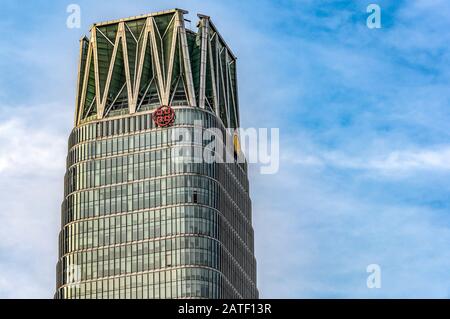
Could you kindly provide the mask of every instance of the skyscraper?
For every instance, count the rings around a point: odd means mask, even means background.
[[[239,150],[238,136],[226,128],[239,128],[239,113],[235,57],[208,16],[199,15],[198,31],[194,32],[185,27],[184,10],[176,9],[140,16],[94,24],[89,38],[81,38],[75,120],[75,126],[70,135],[69,140],[57,268],[57,285],[56,298],[257,298],[256,266],[246,161],[237,161]],[[182,129],[193,134],[199,126],[201,132],[215,128],[234,141],[232,149],[220,146],[232,161],[226,163],[182,160],[175,156],[174,130]],[[197,154],[203,154],[207,145],[194,139],[184,141],[183,147]]]

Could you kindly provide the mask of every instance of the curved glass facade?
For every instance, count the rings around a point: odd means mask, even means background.
[[[150,113],[140,113],[135,115],[87,123],[74,129],[69,139],[69,149],[65,182],[65,197],[62,207],[62,227],[59,240],[60,257],[57,267],[57,298],[257,298],[256,277],[256,263],[253,250],[253,231],[251,223],[251,204],[248,192],[246,165],[237,163],[186,163],[174,161],[171,155],[170,131],[179,128],[193,129],[194,121],[201,121],[204,129],[221,126],[214,113],[197,108],[177,107],[175,124],[171,127],[162,129],[154,126]],[[71,279],[74,265],[79,272],[76,284]],[[192,147],[202,148],[206,146],[192,143]]]

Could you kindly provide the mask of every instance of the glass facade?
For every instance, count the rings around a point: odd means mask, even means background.
[[[142,108],[131,111],[131,103],[126,97],[119,107],[111,107],[114,112],[99,116],[101,107],[94,98],[95,113],[85,111],[80,99],[86,97],[90,89],[95,96],[96,80],[93,89],[82,83],[91,79],[79,71],[79,96],[74,129],[69,138],[61,230],[59,237],[59,259],[57,265],[57,298],[259,298],[256,283],[256,264],[246,163],[215,163],[178,161],[173,155],[174,145],[171,141],[172,131],[182,127],[193,134],[195,125],[201,124],[202,129],[219,128],[225,135],[227,126],[221,115],[219,104],[212,103],[212,109],[199,102],[201,88],[192,86],[194,100],[189,100],[186,93],[184,102],[171,103],[177,117],[172,126],[167,128],[156,127],[152,119],[152,112],[164,101],[159,92],[154,100],[143,97]],[[135,20],[124,20],[107,26],[111,31],[121,32],[120,23],[135,26],[142,20],[154,19],[169,14],[166,12]],[[222,115],[237,122],[237,107],[233,107],[233,113],[226,107]],[[79,67],[89,74],[89,56],[82,55]],[[207,142],[187,144],[194,154],[196,149],[203,151]],[[173,16],[184,11],[172,10]],[[82,39],[82,52],[87,43]],[[201,69],[192,67],[195,73]]]

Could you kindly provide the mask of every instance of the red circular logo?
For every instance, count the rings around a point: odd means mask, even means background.
[[[152,117],[154,122],[156,126],[162,127],[166,127],[172,125],[175,119],[175,113],[173,109],[169,106],[161,106],[153,113]]]

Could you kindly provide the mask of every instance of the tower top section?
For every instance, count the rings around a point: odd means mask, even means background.
[[[237,128],[239,124],[238,98],[236,68],[236,58],[208,16],[200,14],[196,32],[186,28],[184,15],[189,13],[181,8],[163,11],[93,24],[90,31],[90,38],[84,36],[80,41],[80,51],[75,119],[75,127],[89,122],[124,116],[129,116],[137,112],[150,112],[163,105],[198,107],[214,112],[226,127]]]

